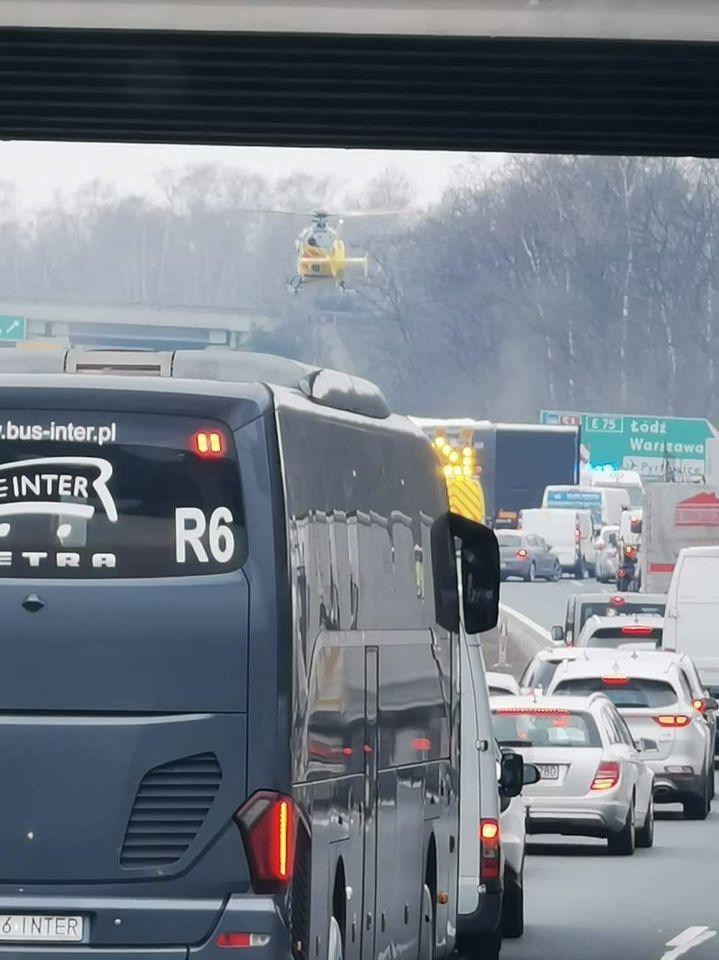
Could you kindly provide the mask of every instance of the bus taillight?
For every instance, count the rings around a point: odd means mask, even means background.
[[[235,819],[241,831],[248,859],[253,890],[258,893],[272,893],[281,892],[291,879],[293,870],[296,817],[293,801],[283,795],[266,791],[261,791],[252,795],[236,814]]]

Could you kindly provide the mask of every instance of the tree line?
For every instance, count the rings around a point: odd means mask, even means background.
[[[719,166],[713,161],[628,158],[518,157],[487,177],[479,161],[466,168],[435,208],[412,209],[413,185],[397,171],[389,171],[358,193],[301,172],[273,184],[259,175],[208,165],[163,173],[157,197],[124,196],[98,182],[29,216],[19,212],[12,184],[0,184],[0,290],[5,297],[249,308],[274,320],[273,330],[256,330],[247,346],[345,367],[380,382],[397,409],[416,414],[535,420],[540,407],[706,417],[719,421],[719,332],[717,328]],[[292,296],[284,284],[292,269],[293,239],[307,218],[266,212],[274,208],[306,212],[329,203],[332,207],[392,209],[384,216],[346,221],[344,233],[354,252],[369,251],[369,276],[349,276],[352,294],[317,288]]]

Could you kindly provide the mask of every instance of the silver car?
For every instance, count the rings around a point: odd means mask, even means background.
[[[703,698],[699,709],[684,672],[674,658],[659,651],[606,659],[582,658],[565,662],[556,670],[548,692],[554,701],[564,695],[574,702],[577,696],[588,696],[600,691],[614,703],[636,739],[647,738],[654,741],[653,748],[643,754],[655,777],[655,800],[660,803],[682,803],[686,819],[704,820],[710,811],[714,765],[714,744],[702,712],[716,710],[719,705],[711,698]]]
[[[509,746],[539,768],[541,781],[524,789],[528,834],[554,834],[607,838],[610,854],[631,855],[636,847],[652,847],[654,834],[653,773],[644,758],[645,752],[656,748],[656,742],[648,740],[636,745],[625,723],[609,699],[600,692],[589,696],[496,698],[492,701],[496,736],[504,746]]]
[[[500,566],[501,578],[517,577],[531,583],[537,579],[558,581],[563,574],[559,559],[543,538],[535,534],[526,534],[519,531],[501,531],[495,531],[500,549]]]

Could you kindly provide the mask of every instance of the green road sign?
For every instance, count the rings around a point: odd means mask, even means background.
[[[584,454],[592,466],[638,471],[643,477],[655,479],[701,477],[705,472],[705,443],[710,438],[719,436],[713,426],[706,419],[689,419],[632,415],[601,414],[571,411],[540,411],[540,422],[546,424],[581,423],[581,437]]]
[[[26,334],[26,317],[0,315],[0,341],[21,341],[25,340]]]

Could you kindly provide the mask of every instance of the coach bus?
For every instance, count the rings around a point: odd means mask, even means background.
[[[457,907],[459,735],[459,603],[455,548],[460,538],[463,619],[472,633],[497,621],[497,546],[491,531],[448,513],[446,492],[430,444],[411,422],[391,414],[379,390],[362,380],[273,358],[252,355],[47,352],[0,351],[0,584],[3,609],[0,738],[4,812],[0,821],[0,956],[53,957],[160,960],[229,957],[365,960],[395,955],[446,958],[454,947]]]

